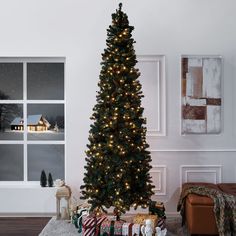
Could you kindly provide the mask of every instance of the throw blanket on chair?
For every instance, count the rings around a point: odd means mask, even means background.
[[[214,204],[214,210],[217,228],[218,228],[219,236],[235,236],[236,234],[236,196],[226,194],[216,189],[210,188],[203,186],[191,186],[191,187],[184,189],[183,190],[180,197],[177,207],[177,211],[181,211],[180,212],[183,218],[183,223],[185,220],[185,205],[186,197],[190,194],[196,194],[209,197],[213,200]]]

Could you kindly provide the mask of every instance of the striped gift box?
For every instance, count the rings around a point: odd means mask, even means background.
[[[132,236],[132,229],[133,223],[124,223],[122,227],[122,236]]]
[[[107,217],[105,216],[97,217],[93,216],[89,216],[84,218],[83,219],[83,230],[82,232],[83,236],[97,236],[99,235],[100,225],[103,224],[101,223],[107,219]]]
[[[122,236],[122,227],[124,223],[123,221],[118,221],[108,220],[108,219],[104,221],[103,222],[101,225],[100,230],[100,234],[101,236],[106,235],[111,236],[109,235],[114,236]]]
[[[140,226],[141,228],[140,224],[133,224],[132,229],[132,236],[135,236],[133,235],[138,236],[140,235]]]
[[[157,226],[161,228],[161,230],[165,229],[166,228],[165,221],[165,217],[160,217],[162,218],[158,218],[158,221]]]

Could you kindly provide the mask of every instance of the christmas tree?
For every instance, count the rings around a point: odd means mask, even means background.
[[[59,128],[56,122],[55,125],[53,129],[55,132],[59,132]]]
[[[82,199],[88,199],[88,202],[92,204],[92,209],[99,208],[105,211],[105,208],[115,207],[116,214],[124,213],[132,207],[136,209],[139,206],[146,208],[150,200],[153,186],[149,172],[151,159],[149,150],[147,151],[148,145],[146,142],[146,129],[145,125],[146,121],[143,117],[143,109],[141,105],[142,92],[140,83],[138,79],[140,75],[139,71],[135,66],[137,62],[135,52],[133,45],[135,42],[132,36],[133,26],[129,26],[128,16],[121,10],[122,4],[120,3],[119,8],[112,16],[112,23],[107,31],[107,38],[106,43],[107,47],[102,55],[102,68],[100,73],[99,90],[97,96],[97,103],[94,107],[91,119],[94,120],[90,130],[89,141],[86,161],[84,183],[81,187],[82,191]]]

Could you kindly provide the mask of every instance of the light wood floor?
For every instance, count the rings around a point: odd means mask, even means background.
[[[0,217],[0,236],[38,236],[38,234],[39,234],[50,219],[51,218],[45,217]]]

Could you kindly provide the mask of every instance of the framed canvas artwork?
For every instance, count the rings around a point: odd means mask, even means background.
[[[221,89],[222,77],[222,58],[219,56],[181,56],[181,85],[182,89],[181,94],[182,119],[181,124],[181,134],[219,134],[221,131],[221,117],[222,95]]]

